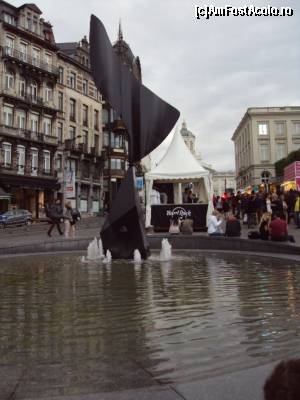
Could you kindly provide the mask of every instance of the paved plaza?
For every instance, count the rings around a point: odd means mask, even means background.
[[[5,248],[7,247],[34,244],[50,244],[57,241],[65,241],[69,242],[73,240],[69,239],[66,239],[58,234],[58,233],[55,227],[52,232],[52,237],[47,237],[47,232],[49,225],[46,221],[34,223],[33,225],[24,227],[12,227],[0,230],[0,249],[3,249],[2,254],[5,254]],[[92,239],[99,236],[100,229],[103,223],[104,219],[103,217],[84,217],[76,226],[76,239]],[[289,225],[289,234],[294,235],[296,243],[292,245],[296,247],[300,246],[300,229],[296,229],[296,228],[292,221]],[[246,225],[242,225],[242,233],[241,237],[248,240],[248,234],[249,230]],[[207,237],[208,235],[203,232],[193,234],[193,236]],[[168,237],[168,233],[163,234],[159,234]],[[252,241],[255,243],[262,241]],[[255,228],[250,229],[255,231]]]

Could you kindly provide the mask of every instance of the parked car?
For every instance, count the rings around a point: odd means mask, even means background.
[[[11,210],[4,213],[0,215],[0,228],[6,228],[7,226],[16,225],[29,225],[31,224],[33,220],[32,213],[26,210],[21,209],[17,209],[15,210]]]

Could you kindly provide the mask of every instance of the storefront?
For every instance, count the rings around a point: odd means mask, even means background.
[[[25,209],[31,212],[34,218],[40,218],[45,216],[44,208],[46,204],[51,204],[54,202],[55,194],[58,188],[57,180],[54,178],[44,178],[11,176],[2,174],[1,183],[4,189],[10,196],[10,208],[14,207],[20,209]]]
[[[0,189],[0,213],[5,212],[9,210],[10,204],[11,195],[7,193],[1,188]]]
[[[300,190],[300,161],[295,161],[284,168],[284,181],[282,185],[284,191],[288,191],[292,189],[295,190]]]

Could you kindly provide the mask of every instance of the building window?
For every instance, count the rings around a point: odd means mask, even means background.
[[[6,46],[5,50],[7,55],[11,55],[11,56],[13,55],[14,45],[14,38],[10,37],[11,36],[6,36],[5,41],[5,48]]]
[[[76,101],[74,99],[70,99],[70,120],[75,121],[76,121]]]
[[[99,130],[99,112],[98,110],[94,110],[94,128],[95,130]]]
[[[57,125],[57,134],[58,140],[61,144],[63,141],[63,124],[62,122],[58,122]]]
[[[64,68],[60,66],[59,67],[59,74],[58,83],[63,84],[64,82]]]
[[[78,160],[72,159],[67,159],[66,162],[66,170],[69,171],[75,171],[73,172],[77,173],[77,163],[76,161]]]
[[[83,94],[87,95],[88,93],[88,80],[84,79],[83,82]]]
[[[58,105],[59,111],[63,112],[63,92],[58,92]]]
[[[13,126],[13,107],[6,106],[5,105],[3,109],[4,115],[3,114],[4,120],[4,125],[9,126]]]
[[[105,146],[109,146],[109,134],[108,132],[104,132],[103,137],[103,145]]]
[[[51,136],[52,130],[52,122],[50,118],[44,118],[43,125],[43,130],[45,135],[50,136]]]
[[[34,48],[32,50],[32,64],[36,66],[39,66],[40,64],[40,49]]]
[[[24,78],[21,78],[19,82],[19,96],[23,98],[25,98],[26,94],[26,82]]]
[[[25,147],[21,145],[18,145],[17,148],[17,160],[18,174],[24,174],[25,166]]]
[[[260,156],[260,160],[263,161],[269,161],[270,159],[270,149],[268,144],[260,144],[259,148]]]
[[[76,127],[72,126],[70,126],[69,131],[69,139],[74,140],[75,140],[76,136]]]
[[[52,64],[52,55],[47,53],[45,55],[45,61],[48,68],[49,69],[51,68]]]
[[[37,100],[38,91],[38,87],[36,82],[32,82],[30,85],[30,92],[31,100],[36,102]]]
[[[75,89],[76,87],[76,74],[73,72],[71,72],[69,78],[69,84],[70,88]]]
[[[57,172],[61,172],[62,171],[62,167],[63,163],[62,156],[61,154],[58,154],[56,160],[56,170]]]
[[[3,150],[4,166],[5,167],[10,167],[11,165],[11,159],[12,161],[11,152],[12,145],[9,143],[4,142],[2,146]]]
[[[15,76],[13,72],[13,71],[8,70],[10,71],[6,71],[5,76],[5,86],[6,90],[9,90],[14,88]]]
[[[20,43],[19,52],[19,59],[26,62],[27,60],[27,44],[23,42]]]
[[[258,125],[258,132],[260,136],[263,136],[268,135],[268,123],[266,122],[259,122]]]
[[[88,146],[88,131],[85,131],[85,129],[82,133],[82,141],[84,145]]]
[[[293,123],[294,127],[294,135],[300,136],[300,121],[298,122],[299,121]]]
[[[286,144],[284,143],[277,143],[276,146],[276,161],[280,160],[281,159],[286,157]]]
[[[26,28],[30,31],[32,31],[32,19],[30,14],[27,15],[26,24]]]
[[[99,148],[99,135],[94,135],[94,145],[97,152]]]
[[[121,149],[123,148],[123,134],[121,134],[111,133],[111,146],[112,148]]]
[[[38,34],[38,21],[36,17],[34,17],[32,27],[32,31],[37,34]]]
[[[38,168],[38,150],[35,148],[31,148],[31,175],[36,176],[37,176]]]
[[[19,111],[17,114],[17,127],[21,130],[25,130],[26,128],[26,113],[22,111]]]
[[[44,150],[43,152],[44,164],[43,162],[44,168],[44,173],[46,174],[50,174],[51,170],[50,165],[50,152],[46,150]]]
[[[120,159],[113,158],[109,161],[111,161],[111,169],[118,170],[123,170],[125,166],[124,163],[124,161]]]
[[[39,119],[38,115],[31,115],[30,126],[31,124],[31,130],[32,132],[37,133],[38,131],[38,123]]]
[[[109,122],[109,115],[108,110],[104,109],[102,109],[102,124],[105,125]]]
[[[5,13],[3,13],[4,19],[4,21],[12,25],[16,26],[16,20],[12,15]]]
[[[277,122],[275,123],[276,129],[276,136],[284,136],[285,134],[285,123],[283,122]]]
[[[47,102],[51,102],[53,99],[53,90],[52,86],[48,85],[47,85],[45,89],[45,101]]]
[[[83,106],[83,125],[87,127],[88,125],[88,106],[84,105]]]

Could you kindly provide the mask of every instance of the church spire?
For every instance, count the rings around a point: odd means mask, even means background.
[[[122,41],[123,39],[123,34],[121,24],[121,18],[119,21],[119,26],[118,37],[118,41]]]

